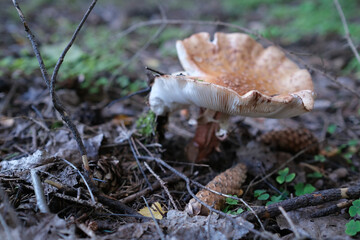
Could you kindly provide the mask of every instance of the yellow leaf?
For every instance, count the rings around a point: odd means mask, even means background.
[[[167,213],[165,212],[167,211],[163,210],[159,202],[156,202],[152,204],[150,208],[152,213],[156,219],[161,219],[163,218],[163,214]],[[148,217],[152,217],[150,211],[148,207],[145,207],[141,209],[137,212],[144,216]]]

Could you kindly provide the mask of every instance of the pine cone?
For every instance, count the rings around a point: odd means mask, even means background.
[[[319,144],[317,139],[309,130],[304,128],[296,129],[292,129],[288,128],[288,129],[277,131],[271,131],[262,135],[260,138],[260,141],[265,144],[273,147],[280,150],[293,153],[296,153],[308,147],[311,147],[305,153],[316,155],[319,151]]]
[[[93,177],[96,178],[95,181],[100,189],[106,193],[112,192],[116,190],[120,181],[121,175],[121,167],[119,163],[119,160],[115,159],[110,159],[104,158],[106,159],[99,159],[99,160],[93,173]]]
[[[247,170],[244,164],[239,163],[233,167],[218,175],[211,181],[205,186],[208,188],[224,194],[233,195],[238,195],[241,189],[241,185],[242,185],[246,178],[246,172]],[[197,193],[196,196],[198,198],[202,201],[211,206],[215,209],[219,210],[223,207],[226,198],[222,196],[216,194],[204,189],[203,189]],[[186,207],[186,211],[190,216],[199,215],[209,215],[209,209],[202,205],[195,199],[191,199]]]

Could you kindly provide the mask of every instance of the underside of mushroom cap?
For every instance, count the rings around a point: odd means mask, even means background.
[[[150,105],[154,112],[161,115],[167,112],[175,110],[191,104],[232,115],[241,115],[255,117],[283,118],[295,116],[303,113],[312,110],[314,102],[313,83],[310,75],[307,70],[301,69],[284,55],[278,48],[271,46],[265,49],[248,35],[239,33],[216,33],[212,42],[208,33],[198,33],[182,41],[177,41],[177,50],[179,59],[188,76],[163,75],[155,78],[150,97]]]
[[[307,102],[306,99],[313,99],[313,92],[310,90],[304,90],[285,95],[279,95],[271,97],[263,94],[256,90],[252,90],[243,95],[241,95],[230,89],[222,86],[207,82],[201,79],[187,76],[182,76],[165,75],[156,77],[151,91],[149,100],[151,108],[157,115],[162,115],[168,112],[183,108],[189,105],[194,105],[212,110],[217,111],[231,115],[240,115],[254,117],[283,118],[295,116],[309,111],[312,107],[312,101]]]

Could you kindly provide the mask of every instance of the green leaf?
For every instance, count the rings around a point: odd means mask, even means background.
[[[351,139],[353,140],[349,140],[347,144],[349,146],[355,146],[359,144],[357,143],[359,143],[357,139]]]
[[[266,203],[266,206],[279,202],[281,202],[283,199],[282,200],[283,196],[284,195],[279,195],[277,196],[272,196],[269,202]]]
[[[326,157],[322,155],[315,155],[314,158],[315,161],[321,162],[325,162],[326,161]]]
[[[254,197],[258,197],[264,193],[266,193],[266,190],[260,189],[259,190],[255,190],[254,193]]]
[[[230,198],[226,198],[226,203],[230,205],[237,205],[238,204],[238,200],[237,200]],[[234,197],[237,197],[235,194]]]
[[[285,181],[285,177],[283,176],[278,176],[276,179],[276,180],[279,184],[283,184]]]
[[[350,236],[355,236],[360,230],[360,221],[350,220],[352,221],[350,221],[345,225],[346,227],[345,233]]]
[[[285,168],[281,170],[278,171],[278,174],[281,176],[286,176],[289,172],[289,168],[287,168],[289,167]]]
[[[321,178],[324,176],[319,172],[315,172],[307,174],[307,177],[310,178]]]
[[[228,213],[229,211],[230,205],[228,205],[224,208],[223,212],[225,213]]]
[[[327,132],[330,134],[334,134],[337,128],[338,127],[334,124],[330,124],[327,129]]]
[[[296,196],[300,196],[302,195],[311,193],[315,191],[317,189],[310,184],[299,183],[294,186],[295,190],[295,194]]]
[[[351,217],[353,217],[357,214],[360,215],[360,199],[358,200],[353,201],[352,205],[349,209],[349,213]]]
[[[256,199],[261,200],[266,200],[271,196],[269,194],[265,193],[261,195]]]
[[[294,173],[290,173],[292,174],[287,175],[285,179],[285,182],[289,182],[293,181],[294,177],[295,179],[296,174]]]
[[[236,213],[237,215],[242,213],[243,211],[244,213],[244,209],[240,208],[236,211]]]

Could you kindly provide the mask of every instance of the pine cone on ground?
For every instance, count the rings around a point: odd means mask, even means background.
[[[260,138],[261,142],[274,148],[280,150],[293,153],[296,153],[308,147],[311,147],[305,153],[316,155],[319,151],[319,144],[317,139],[308,129],[304,128],[296,129],[292,129],[288,128],[288,129],[276,131],[271,131],[262,135]]]
[[[218,175],[211,181],[205,186],[208,188],[224,194],[233,195],[238,195],[241,189],[241,185],[242,185],[246,178],[247,167],[243,164],[240,163]],[[226,198],[217,194],[216,194],[202,188],[196,195],[200,200],[211,206],[215,209],[219,210],[223,207]],[[191,199],[186,207],[186,211],[190,216],[199,215],[209,215],[209,209],[201,205],[195,198]]]
[[[121,166],[118,159],[114,159],[102,158],[104,159],[99,159],[93,173],[93,177],[96,178],[95,181],[100,189],[106,193],[110,193],[116,190],[119,185],[120,179],[122,174],[121,173]]]

